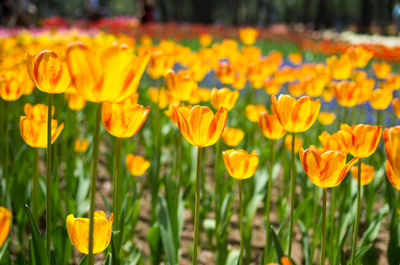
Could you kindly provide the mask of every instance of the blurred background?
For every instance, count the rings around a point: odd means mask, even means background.
[[[225,25],[244,25],[265,26],[277,24],[284,24],[289,26],[315,30],[326,29],[333,29],[339,31],[350,30],[362,33],[377,33],[387,35],[397,35],[400,15],[400,2],[395,0],[228,0],[116,0],[1,0],[0,12],[1,24],[6,27],[39,25],[42,18],[56,17],[70,19],[97,20],[104,17],[123,16],[135,16],[143,23],[156,21],[165,22],[180,22]]]

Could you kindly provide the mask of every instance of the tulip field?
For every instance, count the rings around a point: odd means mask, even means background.
[[[134,25],[127,18],[98,25],[47,26],[27,29],[0,29],[0,264],[66,265],[73,264],[133,265],[138,264],[274,265],[305,264],[353,265],[400,264],[400,69],[400,46],[371,43],[352,44],[294,32],[273,32],[260,28],[165,24]]]

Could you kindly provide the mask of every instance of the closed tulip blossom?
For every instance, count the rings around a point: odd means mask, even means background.
[[[392,90],[386,89],[384,89],[380,88],[382,89],[377,89],[373,91],[371,95],[370,94],[369,102],[372,107],[377,110],[383,110],[388,108],[392,101],[393,95],[393,94]]]
[[[363,163],[362,162],[361,169],[361,185],[363,186],[367,185],[373,181],[375,171],[373,166]],[[351,174],[354,180],[358,181],[358,168],[353,166],[351,169]]]
[[[79,42],[71,44],[68,48],[66,58],[72,81],[78,93],[85,97],[88,101],[95,102],[119,102],[132,95],[136,91],[149,59],[150,55],[146,53],[137,58],[125,44],[119,45],[115,44],[96,50],[87,46]]]
[[[199,147],[204,147],[212,145],[216,143],[222,134],[225,127],[228,112],[226,108],[222,107],[217,111],[215,115],[209,108],[204,106],[196,105],[191,108],[183,107],[174,107],[175,114],[177,118],[177,124],[182,134],[187,141],[193,145]]]
[[[76,139],[74,144],[74,148],[75,152],[80,153],[85,153],[89,146],[89,143],[87,139]]]
[[[348,150],[350,154],[356,157],[363,158],[368,157],[373,154],[376,150],[379,144],[380,139],[382,134],[382,126],[366,125],[362,124],[350,126],[346,124],[342,124],[340,132],[345,141],[347,146],[348,146]]]
[[[160,50],[156,50],[156,51],[152,53],[150,58],[148,70],[147,71],[150,76],[154,79],[162,78],[162,77],[166,76],[169,70],[173,68],[174,62],[174,57],[172,56],[168,52]]]
[[[25,116],[20,116],[20,132],[23,139],[29,146],[37,148],[47,148],[47,106],[40,104],[34,105],[26,104],[24,108]],[[60,134],[64,127],[64,123],[58,124],[58,120],[51,120],[51,143],[53,144]]]
[[[269,114],[266,112],[264,112],[259,115],[259,121],[258,121],[260,129],[262,133],[266,138],[275,140],[281,138],[285,135],[286,131],[282,126],[279,121],[276,115],[274,114]]]
[[[127,138],[131,137],[137,133],[140,129],[144,123],[147,118],[148,114],[150,110],[150,107],[146,107],[146,108],[141,105],[134,103],[135,102],[132,98],[128,98],[122,102],[116,103],[104,103],[102,111],[102,119],[103,125],[107,131],[112,135],[119,138]]]
[[[273,110],[284,129],[292,133],[303,132],[309,129],[314,123],[318,116],[321,107],[320,100],[314,101],[310,96],[304,96],[296,100],[296,99],[288,95],[280,95],[278,101],[275,96],[272,96],[272,106]]]
[[[211,44],[213,39],[211,35],[206,33],[203,33],[199,35],[199,42],[202,47],[207,47]]]
[[[8,236],[10,230],[11,224],[12,215],[9,209],[2,207],[0,207],[0,247],[3,245]]]
[[[400,98],[395,98],[394,100],[393,98],[392,105],[393,109],[395,114],[398,119],[400,119]]]
[[[303,145],[304,142],[302,138],[295,137],[294,152],[297,153],[298,153],[300,149]],[[287,135],[284,140],[284,143],[286,148],[290,153],[292,150],[292,145],[291,147],[292,141],[292,135]]]
[[[242,42],[246,45],[253,45],[255,42],[259,33],[258,30],[250,27],[246,27],[248,28],[243,28],[239,30],[239,36]]]
[[[249,178],[253,176],[257,168],[259,160],[257,153],[255,151],[248,153],[244,150],[237,150],[231,149],[226,151],[222,152],[222,156],[224,161],[225,166],[230,176],[236,179],[240,180]]]
[[[261,105],[256,105],[250,104],[246,106],[245,111],[246,116],[249,121],[254,122],[258,122],[259,118],[259,115],[264,112],[267,112],[267,110],[265,106],[260,104]]]
[[[126,166],[129,172],[134,176],[139,176],[143,175],[150,166],[150,162],[143,157],[141,156],[136,156],[130,153],[126,157]]]
[[[89,218],[76,218],[71,214],[66,217],[66,224],[68,235],[72,243],[81,253],[88,254],[89,234]],[[108,221],[104,211],[96,211],[94,214],[94,231],[93,250],[93,254],[99,253],[105,250],[109,244],[111,239],[113,218],[113,214],[112,213]]]
[[[34,56],[28,53],[27,60],[27,68],[29,75],[31,79],[34,83],[37,88],[42,91],[49,94],[54,94],[63,93],[67,89],[71,82],[70,76],[68,70],[65,59],[57,55],[54,51],[48,50],[44,50],[38,54]]]
[[[385,168],[388,179],[393,186],[395,188],[400,191],[400,175],[393,171],[393,169],[388,159],[385,164]]]
[[[65,95],[68,103],[68,107],[72,110],[79,111],[77,110],[81,110],[85,107],[86,103],[86,99],[80,94],[76,92],[72,93],[66,93]]]
[[[333,84],[333,86],[338,104],[344,107],[353,107],[359,104],[361,92],[360,86],[356,83],[352,81],[351,82],[345,81],[341,81],[341,82]]]
[[[318,117],[318,121],[322,124],[325,125],[329,125],[333,123],[336,117],[335,113],[329,112],[321,112]]]
[[[14,71],[8,71],[0,77],[0,96],[3,100],[10,101],[14,101],[19,99],[24,93],[25,92],[23,84],[21,83],[20,82],[17,75],[18,73]]]
[[[372,64],[372,68],[377,78],[382,79],[384,79],[390,74],[392,67],[391,65],[385,62],[381,62],[383,63],[374,63]]]
[[[235,90],[236,91],[232,91],[227,88],[220,88],[222,89],[213,88],[211,92],[211,104],[215,109],[219,109],[221,107],[225,107],[228,111],[232,109],[234,106],[239,96],[239,91]]]
[[[190,75],[186,73],[181,71],[176,74],[173,70],[168,70],[164,79],[167,88],[172,97],[176,98],[182,101],[188,101],[190,98],[194,90],[197,90],[198,86],[196,80]]]
[[[386,128],[384,131],[383,137],[387,158],[393,170],[394,174],[400,176],[400,126],[394,126],[396,127]]]
[[[301,148],[299,154],[301,163],[305,172],[312,183],[317,186],[323,188],[330,188],[338,186],[347,174],[353,165],[357,162],[358,158],[354,158],[346,164],[346,155],[343,154],[337,151],[327,151],[321,154],[314,148],[307,149],[305,150]]]
[[[222,133],[222,138],[226,145],[233,147],[239,145],[239,144],[242,140],[245,134],[243,130],[235,128],[225,128],[223,134]]]
[[[348,154],[348,144],[346,140],[339,131],[333,134],[332,135],[325,131],[318,137],[325,151],[331,150],[338,151],[346,155]]]

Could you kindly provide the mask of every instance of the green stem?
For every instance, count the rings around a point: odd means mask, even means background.
[[[38,155],[39,150],[38,148],[34,148],[34,160],[32,182],[32,205],[31,205],[34,218],[38,223],[39,217],[39,208],[38,210],[39,204],[39,190],[40,192],[39,183],[38,167],[39,161],[39,153]]]
[[[335,248],[331,246],[335,246],[335,233],[334,235],[335,229],[335,217],[336,199],[336,189],[334,186],[331,191],[331,195],[330,212],[330,244],[331,248],[330,248],[332,253],[329,255],[333,258],[334,258],[334,254]]]
[[[294,216],[294,212],[295,192],[295,149],[294,151],[295,145],[295,134],[296,133],[292,132],[292,136],[291,155],[291,180],[290,201],[290,212],[289,233],[288,254],[289,259],[291,257],[292,243],[293,234]]]
[[[115,146],[114,147],[114,152],[113,177],[114,175],[113,184],[113,202],[114,220],[113,225],[114,223],[114,231],[116,231],[120,230],[119,214],[120,210],[120,171],[121,149],[121,145],[122,139],[117,137],[116,137],[114,141]]]
[[[100,132],[100,126],[102,107],[102,103],[98,103],[97,106],[96,120],[94,136],[93,140],[92,163],[92,169],[90,183],[90,195],[89,224],[89,242],[88,247],[89,251],[88,258],[88,264],[93,265],[94,263],[93,245],[94,229],[94,220],[95,198],[96,192],[97,172],[99,152]]]
[[[240,252],[239,261],[239,265],[243,265],[243,253],[244,241],[244,237],[243,218],[243,200],[242,196],[243,196],[242,180],[239,179],[238,181],[239,187],[239,195],[240,213]]]
[[[326,206],[327,194],[327,190],[325,187],[323,190],[323,200],[322,225],[322,235],[321,248],[320,265],[324,265],[325,263],[325,257],[326,239]]]
[[[221,189],[220,178],[218,172],[219,165],[220,159],[220,142],[222,141],[218,141],[216,144],[215,162],[214,169],[215,190],[215,213],[216,227],[218,227],[219,226],[220,212]]]
[[[266,204],[266,214],[265,212],[266,218],[266,225],[265,223],[266,229],[266,240],[264,252],[264,264],[267,264],[268,260],[270,243],[269,237],[270,231],[270,216],[271,200],[272,180],[273,169],[274,151],[274,143],[275,143],[273,139],[271,139],[270,142],[270,156],[269,167],[270,165],[269,172],[267,189]]]
[[[356,220],[354,224],[352,248],[351,261],[351,265],[355,265],[355,259],[356,253],[359,225],[360,221],[361,209],[361,168],[362,160],[363,159],[359,158],[358,164],[358,168],[357,187],[357,207]]]
[[[196,185],[195,206],[195,213],[194,228],[194,232],[193,253],[193,258],[192,263],[193,265],[197,265],[198,245],[199,229],[200,205],[200,196],[201,176],[201,172],[202,152],[202,147],[198,147],[197,161],[196,176]]]
[[[8,187],[7,184],[8,180],[9,160],[9,111],[9,101],[5,101],[5,117],[4,142],[5,153],[4,160],[3,176],[4,182],[4,202],[2,203],[6,204],[7,200],[7,196],[8,190],[7,192]]]
[[[341,120],[341,115],[340,117],[341,112],[340,114],[341,110],[340,106],[337,102],[337,108],[336,110],[337,114],[336,112],[337,117],[336,118],[337,122],[337,126],[338,130],[340,130]]]
[[[382,118],[381,112],[382,114],[381,110],[377,110],[376,117],[376,125],[381,125],[382,121],[381,117]]]
[[[51,205],[51,197],[52,191],[51,193],[52,175],[52,156],[51,133],[52,110],[53,100],[53,94],[49,94],[47,124],[47,163],[46,161],[47,168],[46,173],[47,171],[46,184],[46,234],[46,245],[48,264],[51,264],[51,222],[52,224],[51,217],[52,212]]]

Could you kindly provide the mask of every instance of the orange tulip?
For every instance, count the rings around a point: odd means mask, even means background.
[[[239,145],[239,144],[242,140],[244,136],[244,131],[240,129],[232,128],[228,128],[226,127],[223,132],[222,137],[223,141],[229,146],[233,147]]]
[[[381,62],[383,63],[373,63],[372,66],[374,72],[377,78],[381,79],[385,79],[390,73],[392,68],[391,65],[385,62]]]
[[[393,186],[398,190],[400,190],[400,175],[393,171],[393,169],[388,159],[385,164],[385,168],[388,179]]]
[[[170,102],[169,103],[169,98],[172,98],[168,93],[163,87],[159,88],[155,88],[151,87],[150,89],[149,87],[148,93],[151,101],[156,104],[158,103],[158,107],[161,109],[163,109],[167,107]],[[175,104],[179,103],[179,99],[177,99],[173,100]]]
[[[258,123],[261,130],[261,131],[266,138],[271,139],[279,139],[283,137],[285,135],[286,131],[282,126],[279,121],[276,115],[274,114],[269,114],[266,112],[264,112],[259,115],[259,119]]]
[[[150,162],[143,157],[141,156],[136,156],[130,153],[126,157],[126,166],[130,173],[134,176],[140,176],[144,174],[146,170],[150,167]]]
[[[373,166],[363,163],[361,165],[361,185],[363,186],[367,185],[373,181],[375,171]],[[354,180],[355,179],[357,182],[358,178],[358,168],[354,166],[351,169],[351,174]]]
[[[37,148],[47,148],[47,106],[41,104],[35,105],[26,104],[24,107],[24,111],[27,116],[20,116],[20,133],[23,139],[29,146]],[[57,120],[51,120],[51,143],[53,144],[60,134],[64,127],[64,123],[58,124]]]
[[[127,98],[127,99],[121,102],[117,103],[104,103],[102,109],[102,119],[103,125],[108,132],[112,135],[119,138],[127,138],[131,137],[137,133],[140,129],[144,123],[147,118],[150,108],[151,107],[146,107],[146,108],[141,105],[135,103],[135,100],[131,98]]]
[[[400,175],[400,126],[394,126],[396,127],[386,128],[384,131],[383,137],[384,141],[385,149],[387,156],[389,162],[393,170],[395,175]]]
[[[67,62],[72,81],[78,93],[91,102],[120,102],[135,93],[138,87],[141,78],[149,60],[149,54],[145,53],[139,58],[135,57],[130,49],[125,45],[120,45],[114,44],[110,46],[103,48],[98,51],[87,47],[85,44],[77,42],[70,45],[67,50]]]
[[[329,112],[320,112],[319,117],[318,115],[318,120],[321,124],[325,125],[329,125],[333,123],[336,117],[335,113]]]
[[[1,247],[8,236],[10,230],[11,224],[11,218],[12,216],[10,210],[6,209],[8,208],[0,207],[0,247]]]
[[[303,132],[309,129],[314,123],[318,116],[320,109],[321,104],[319,100],[314,101],[311,97],[307,96],[302,97],[297,100],[289,95],[280,95],[278,101],[275,96],[272,96],[272,106],[273,110],[284,129],[290,132]]]
[[[247,119],[252,122],[258,122],[259,116],[261,113],[266,112],[267,112],[267,110],[265,106],[260,104],[261,105],[254,105],[250,104],[246,106],[245,111]]]
[[[302,60],[302,56],[301,53],[290,53],[288,56],[289,61],[294,65],[298,65],[301,64]]]
[[[269,78],[264,80],[264,90],[270,95],[274,95],[278,94],[282,85],[282,84],[276,81],[275,79]]]
[[[344,80],[350,78],[353,68],[352,62],[349,57],[350,56],[343,55],[339,58],[335,56],[330,57],[327,59],[327,63],[328,67],[331,72],[332,78],[339,80]]]
[[[232,91],[227,88],[220,88],[222,89],[213,88],[211,92],[211,97],[210,102],[211,100],[211,105],[216,109],[218,109],[223,106],[229,111],[233,108],[239,96],[239,91],[235,90],[236,91]]]
[[[89,143],[87,139],[76,139],[74,144],[74,148],[75,152],[80,153],[86,152],[87,148],[88,150],[89,144]]]
[[[346,155],[348,154],[348,148],[347,143],[345,139],[342,135],[342,134],[338,132],[331,135],[325,131],[319,136],[319,139],[322,145],[324,150],[327,151],[331,150],[338,151]]]
[[[189,100],[191,96],[193,91],[197,89],[198,87],[197,83],[193,77],[184,72],[178,72],[178,74],[175,74],[174,70],[169,70],[166,74],[165,79],[165,83],[167,88],[169,92],[173,97],[183,101],[187,101]]]
[[[81,253],[88,254],[89,236],[89,218],[74,218],[73,214],[68,215],[66,220],[66,224],[68,235],[70,239],[73,244]],[[93,253],[94,254],[100,253],[106,249],[110,242],[111,238],[113,218],[113,214],[112,213],[108,221],[105,214],[103,211],[96,211],[94,214]]]
[[[204,106],[197,105],[190,108],[186,107],[174,107],[175,114],[177,118],[177,124],[182,134],[187,141],[191,144],[198,147],[204,147],[212,145],[216,143],[221,136],[224,130],[227,118],[228,111],[225,107],[221,107],[214,116],[213,112],[209,108]]]
[[[211,44],[213,39],[211,35],[206,33],[202,33],[204,34],[200,34],[199,39],[200,45],[203,47],[207,47]]]
[[[306,149],[301,148],[300,153],[299,152],[301,163],[306,174],[312,183],[317,186],[323,188],[330,188],[338,186],[347,174],[351,168],[358,160],[358,158],[354,158],[346,164],[346,156],[338,151],[327,151],[321,154],[314,148]]]
[[[398,119],[400,119],[400,98],[395,98],[394,100],[393,98],[392,105],[393,109]]]
[[[293,135],[289,134],[285,136],[284,142],[285,146],[288,151],[291,152],[292,148],[292,136]],[[303,145],[304,142],[302,138],[295,137],[294,152],[297,153],[298,153],[300,149]]]
[[[387,109],[392,101],[393,97],[393,93],[392,90],[386,89],[377,89],[373,91],[369,99],[369,102],[370,104],[374,109],[381,110]]]
[[[216,75],[219,80],[222,84],[232,84],[235,80],[236,72],[233,70],[232,65],[224,61],[218,64],[218,67],[216,71]]]
[[[290,94],[294,97],[299,97],[303,95],[304,93],[304,84],[302,83],[290,83],[288,86],[288,90]]]
[[[250,27],[246,27],[248,28],[243,28],[239,30],[239,36],[242,42],[246,45],[253,45],[255,42],[259,33],[258,30]]]
[[[243,179],[247,179],[253,176],[256,172],[259,161],[258,154],[254,151],[250,154],[246,151],[241,149],[238,150],[232,149],[222,152],[222,156],[224,161],[225,166],[230,176],[236,179],[242,180]]]
[[[31,79],[34,83],[37,88],[42,91],[50,94],[54,94],[63,93],[67,89],[71,82],[70,76],[68,72],[66,64],[64,59],[58,56],[54,51],[48,50],[44,50],[37,55],[33,57],[29,52],[27,58],[27,67],[28,73]]]
[[[373,57],[374,53],[374,52],[368,50],[362,47],[355,47],[347,50],[346,51],[353,63],[355,67],[360,68],[364,68]]]
[[[380,126],[366,125],[362,124],[350,126],[346,124],[342,124],[340,132],[345,141],[347,146],[348,146],[348,150],[350,154],[356,157],[363,158],[367,157],[374,153],[378,146],[382,133],[382,127]]]
[[[233,88],[239,90],[243,89],[246,85],[247,81],[247,79],[245,75],[240,73],[236,73],[232,84]]]

